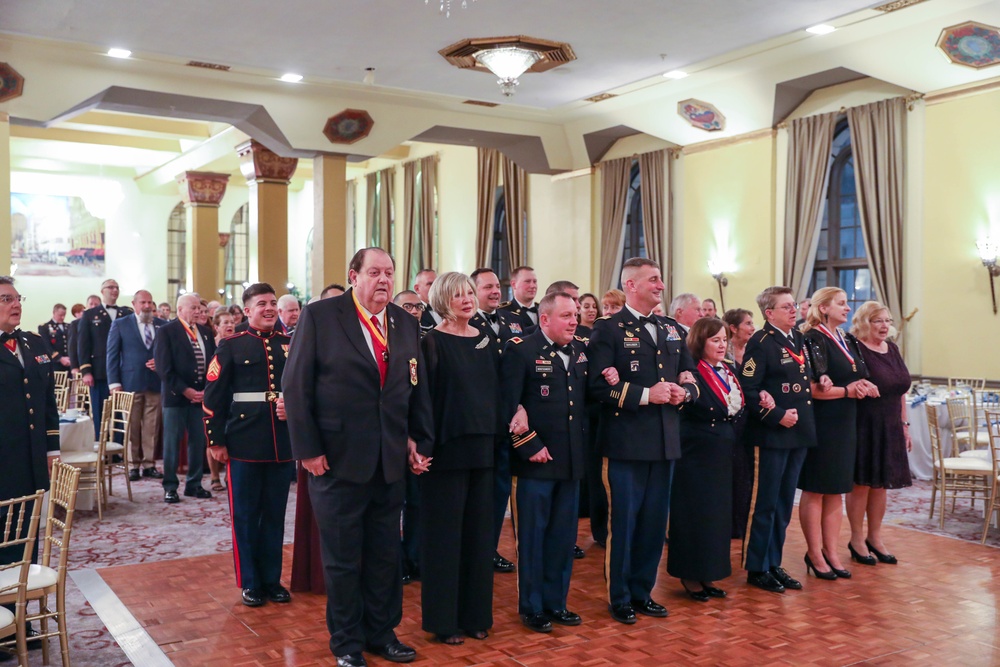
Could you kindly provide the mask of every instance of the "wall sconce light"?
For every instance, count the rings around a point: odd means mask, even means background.
[[[987,268],[990,278],[990,286],[994,316],[998,313],[994,282],[994,278],[1000,275],[1000,265],[998,265],[998,254],[1000,254],[1000,243],[990,237],[978,240],[976,245],[983,265]]]
[[[712,276],[717,282],[719,290],[721,312],[725,313],[724,294],[724,287],[728,286],[728,278],[726,277],[724,272],[726,267],[721,262],[714,260],[709,260],[707,265]]]

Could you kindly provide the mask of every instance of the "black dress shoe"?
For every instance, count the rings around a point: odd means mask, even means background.
[[[202,487],[198,487],[191,491],[185,490],[184,496],[189,497],[193,497],[203,499],[211,498],[212,496],[211,492],[207,490]]]
[[[338,667],[367,667],[367,662],[360,652],[337,657],[337,663]]]
[[[505,573],[514,572],[516,568],[515,564],[496,553],[493,559],[493,565],[494,571]]]
[[[823,552],[824,559],[830,568],[833,573],[839,578],[849,579],[852,575],[851,572],[845,569],[838,569],[833,566],[825,552]]]
[[[894,555],[880,552],[872,545],[870,541],[866,540],[866,545],[870,553],[874,555],[880,563],[889,564],[898,564],[897,558]]]
[[[849,551],[853,560],[860,564],[871,566],[877,565],[877,561],[875,557],[870,554],[866,556],[861,556],[854,548],[850,541],[848,544]]]
[[[708,585],[706,582],[700,582],[704,591],[711,597],[720,599],[728,597],[726,591],[716,587]]]
[[[579,626],[582,622],[581,617],[577,614],[566,609],[559,610],[545,610],[545,614],[551,622],[566,626]]]
[[[585,552],[578,546],[574,544],[573,551],[573,559],[581,559],[585,557]]]
[[[802,589],[802,584],[790,576],[784,569],[779,566],[775,566],[770,569],[770,574],[783,586],[787,589],[798,590]]]
[[[157,479],[163,479],[163,474],[154,467],[149,467],[142,470],[142,477]]]
[[[404,586],[409,584],[412,583],[412,579],[410,575],[408,574],[403,574],[402,577],[402,583]]]
[[[26,628],[27,649],[32,650],[41,649],[43,640],[39,638],[40,632],[29,625]]]
[[[264,586],[264,591],[266,594],[269,601],[277,603],[287,603],[291,601],[291,597],[289,591],[279,583],[274,584],[268,584]]]
[[[710,596],[704,588],[698,589],[689,588],[686,582],[682,581],[682,586],[689,597],[694,600],[700,602],[709,602]]]
[[[166,491],[164,497],[164,502],[170,504],[179,503],[181,501],[178,495],[177,491]]]
[[[140,472],[138,469],[134,469],[129,472],[129,482],[136,482],[140,480]]]
[[[548,617],[543,613],[537,613],[535,614],[522,614],[521,618],[523,625],[533,631],[543,633],[547,633],[552,631],[552,625]]]
[[[785,587],[768,572],[748,572],[747,583],[751,585],[762,589],[769,592],[780,593],[785,593]]]
[[[636,621],[636,617],[635,612],[631,604],[627,603],[616,605],[609,605],[609,611],[613,619],[624,624],[634,624]]]
[[[242,591],[242,601],[245,606],[252,607],[259,607],[264,605],[267,601],[265,592],[260,589],[243,588]]]
[[[669,616],[668,610],[663,606],[649,599],[644,601],[632,600],[631,605],[633,607],[634,611],[648,616],[661,618]]]
[[[413,661],[416,657],[416,651],[412,648],[404,644],[397,639],[391,641],[381,646],[368,646],[369,652],[373,653],[389,661],[399,663],[405,663]]]

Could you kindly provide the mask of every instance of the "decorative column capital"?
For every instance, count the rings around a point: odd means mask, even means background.
[[[241,171],[248,183],[261,182],[270,182],[288,184],[297,167],[298,158],[282,158],[255,140],[251,140],[240,145],[236,149],[239,155],[241,164]]]
[[[209,172],[187,171],[177,177],[177,181],[181,188],[182,199],[185,205],[213,207],[218,207],[225,193],[229,178],[227,174]]]

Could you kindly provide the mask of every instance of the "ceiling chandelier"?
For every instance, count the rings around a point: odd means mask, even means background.
[[[439,13],[445,14],[446,18],[450,18],[450,15],[452,0],[440,0]],[[461,5],[461,9],[467,9],[468,5],[468,0],[462,0]],[[429,4],[430,0],[424,0],[426,6]],[[471,1],[475,2],[478,0],[473,0]]]
[[[439,54],[455,67],[495,74],[504,97],[512,97],[519,82],[518,78],[526,72],[544,72],[577,59],[571,46],[566,43],[520,35],[516,36],[467,38],[440,50]]]
[[[519,83],[518,78],[543,57],[539,52],[515,46],[503,46],[481,50],[474,55],[476,62],[485,67],[498,77],[498,83],[504,96],[511,97]]]

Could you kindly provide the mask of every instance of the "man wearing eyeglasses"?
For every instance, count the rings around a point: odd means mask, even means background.
[[[753,335],[747,344],[740,378],[747,406],[752,406],[744,437],[754,446],[754,487],[756,494],[752,504],[743,546],[743,564],[748,573],[748,583],[766,591],[782,593],[787,589],[802,589],[802,584],[789,576],[781,566],[786,529],[792,514],[797,481],[808,448],[816,445],[816,434],[810,389],[811,370],[802,335],[795,327],[797,309],[791,288],[773,285],[757,296],[758,305],[766,320],[764,327]],[[774,405],[760,403],[764,390],[773,398]]]
[[[107,279],[101,284],[101,304],[85,311],[77,330],[77,341],[79,366],[85,386],[90,387],[91,409],[94,422],[95,436],[99,438],[99,433],[104,400],[110,395],[107,371],[107,345],[112,323],[118,318],[133,314],[133,310],[127,306],[117,306],[120,290],[117,280]]]

